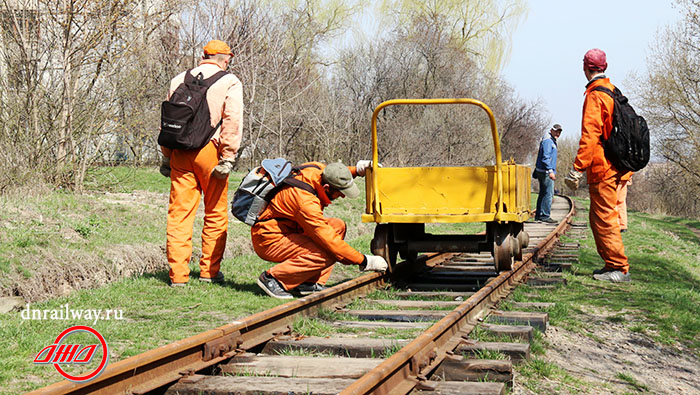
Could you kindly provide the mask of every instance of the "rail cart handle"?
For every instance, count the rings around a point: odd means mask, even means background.
[[[386,107],[394,105],[419,105],[442,104],[469,104],[477,106],[481,108],[488,114],[494,145],[496,160],[497,204],[495,220],[500,222],[503,211],[503,206],[502,202],[503,192],[502,167],[502,159],[499,138],[495,118],[490,108],[482,102],[474,99],[462,98],[443,98],[439,99],[396,99],[385,101],[378,105],[373,112],[371,123],[372,131],[372,173],[376,176],[372,177],[374,196],[374,213],[380,212],[377,172],[378,162],[377,125],[377,118],[380,111]]]

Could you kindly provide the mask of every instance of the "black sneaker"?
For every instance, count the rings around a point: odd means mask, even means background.
[[[223,283],[224,281],[224,275],[223,273],[219,271],[214,277],[210,278],[203,277],[199,277],[200,282],[211,283]]]
[[[313,293],[322,291],[327,288],[318,283],[305,282],[301,284],[297,287],[290,291],[298,293],[303,296],[309,295]]]
[[[277,280],[265,271],[262,272],[257,281],[257,283],[263,291],[265,291],[269,296],[280,299],[292,299],[293,295],[286,291],[278,280]]]
[[[615,270],[604,266],[603,268],[594,270],[593,272],[594,276],[596,274],[601,274],[609,272]]]
[[[549,218],[544,218],[540,220],[541,222],[548,223],[557,223],[559,222],[553,219],[548,217]]]

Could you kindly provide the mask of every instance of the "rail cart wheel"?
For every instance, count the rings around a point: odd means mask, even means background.
[[[377,224],[375,230],[374,237],[371,242],[371,252],[375,255],[381,256],[388,262],[388,272],[392,273],[393,267],[396,263],[397,253],[397,248],[393,240],[392,224]]]
[[[511,235],[510,226],[505,224],[497,224],[492,227],[494,233],[493,236],[493,253],[492,251],[496,271],[498,272],[511,270],[513,263],[513,239]]]
[[[524,229],[524,224],[518,224],[518,230],[516,233],[516,237],[518,240],[522,249],[524,249],[528,247],[529,243],[529,235]]]
[[[523,251],[529,243],[529,237],[525,231],[522,223],[512,223],[512,230],[511,235],[513,242],[514,259],[521,262],[523,255]]]

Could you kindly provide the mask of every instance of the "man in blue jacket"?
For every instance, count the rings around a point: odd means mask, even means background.
[[[556,178],[557,150],[557,138],[561,135],[562,127],[558,124],[554,124],[551,129],[548,136],[544,137],[540,144],[537,158],[535,170],[532,177],[537,179],[539,183],[539,193],[537,201],[535,220],[550,223],[556,223],[557,221],[550,218],[551,207],[554,190],[554,182]]]

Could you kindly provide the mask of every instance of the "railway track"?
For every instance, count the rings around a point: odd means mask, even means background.
[[[415,262],[403,262],[390,274],[371,273],[237,321],[112,364],[94,381],[80,385],[66,380],[35,391],[31,394],[152,393],[181,394],[313,393],[318,394],[400,394],[428,391],[445,394],[501,394],[512,381],[512,364],[529,356],[529,342],[480,343],[470,339],[469,334],[477,327],[500,336],[521,339],[531,339],[533,327],[545,330],[547,322],[546,313],[508,312],[496,310],[496,305],[510,294],[516,286],[525,282],[546,286],[563,280],[555,275],[533,279],[532,272],[559,243],[559,236],[570,228],[574,209],[570,198],[556,196],[552,208],[552,217],[561,221],[557,224],[527,223],[524,228],[530,235],[529,245],[511,271],[495,273],[491,256],[486,254],[437,254],[420,256]],[[326,325],[340,329],[339,334],[331,337],[300,336],[292,332],[292,326],[298,319],[319,320]],[[509,356],[511,360],[492,360],[476,359],[486,350],[496,350]],[[567,264],[549,256],[549,270],[565,270]],[[565,257],[576,249],[577,245],[561,245],[557,256]],[[395,334],[413,334],[413,339],[397,338]],[[538,307],[535,303],[513,306]]]

